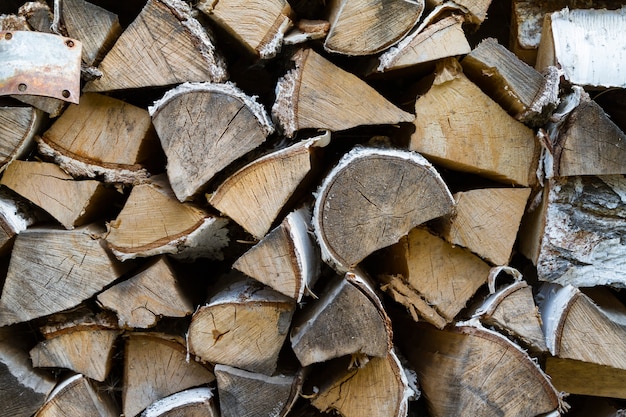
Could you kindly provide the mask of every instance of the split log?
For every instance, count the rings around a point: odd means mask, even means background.
[[[203,361],[227,365],[254,372],[270,375],[275,371],[279,353],[287,336],[295,306],[295,301],[250,279],[237,279],[236,274],[224,277],[232,282],[211,298],[206,305],[199,307],[194,314],[188,331],[187,342],[189,351]]]
[[[405,2],[386,2],[382,0],[362,0],[358,1],[334,0],[327,3],[327,10],[329,14],[330,30],[325,40],[324,45],[325,50],[332,53],[338,53],[346,55],[370,55],[380,52],[401,40],[418,22],[424,9],[424,0]]]
[[[271,59],[280,51],[285,33],[293,24],[294,15],[289,4],[286,0],[258,1],[232,0],[222,0],[216,1],[202,0],[195,6],[237,39],[252,53],[263,59]]]
[[[303,207],[286,216],[282,223],[270,232],[266,237],[236,260],[232,267],[283,294],[300,302],[305,294],[309,292],[319,275],[321,270],[319,250],[310,233],[311,213],[308,207]]]
[[[346,271],[353,268],[366,257],[377,250],[395,243],[417,225],[449,213],[453,206],[453,199],[447,187],[433,166],[419,154],[407,151],[369,148],[356,148],[343,157],[336,167],[330,172],[318,190],[313,217],[314,230],[322,252],[323,259],[339,271]]]
[[[190,204],[178,201],[166,181],[160,176],[155,176],[150,183],[141,184],[134,187],[124,207],[115,220],[107,224],[108,231],[106,239],[108,245],[118,259],[125,260],[162,254],[169,254],[184,259],[205,258],[223,260],[222,250],[228,243],[227,219],[215,216]]]
[[[366,363],[369,357],[378,357],[385,358],[392,347],[391,323],[372,287],[362,275],[350,272],[343,277],[336,276],[328,285],[319,299],[312,302],[298,315],[294,321],[290,337],[292,348],[301,365],[305,367],[314,363],[324,362],[344,356],[351,356],[354,363]]]
[[[41,125],[44,118],[41,111],[29,106],[10,104],[12,103],[4,103],[0,108],[0,135],[3,139],[0,143],[0,171],[4,170],[7,165],[14,160],[22,158],[31,150],[34,144],[33,138],[37,133]]]
[[[491,3],[491,0],[458,0],[454,2],[463,9],[465,9],[469,22],[475,25],[480,25],[487,17],[487,12]],[[427,4],[431,7],[441,5],[446,3],[446,0],[427,0]]]
[[[456,60],[444,60],[438,67],[434,83],[428,92],[417,100],[416,105],[415,133],[411,137],[410,148],[423,154],[436,163],[454,170],[479,174],[491,179],[505,183],[526,186],[534,183],[540,148],[532,130],[513,118],[462,74],[460,66]]]
[[[239,369],[217,363],[214,370],[216,376],[222,417],[244,417],[267,416],[282,417],[287,415],[299,397],[302,381],[301,377],[297,375],[293,376],[287,375],[268,376]]]
[[[35,1],[30,1],[23,4],[18,10],[18,14],[24,17],[30,27],[28,30],[33,30],[48,33],[53,33],[52,28],[52,24],[54,20],[54,13],[48,4],[45,1],[37,0]]]
[[[567,393],[593,396],[626,399],[626,371],[623,369],[618,369],[608,366],[586,362],[549,356],[546,359],[545,369],[555,387],[559,390]],[[590,415],[597,416],[601,415],[596,409],[593,412],[580,415],[585,417]],[[613,414],[612,416],[618,417],[623,414]]]
[[[285,45],[295,45],[302,44],[308,41],[323,39],[327,36],[330,26],[329,22],[324,20],[317,20],[301,19],[296,22],[295,27],[290,30],[285,36],[283,40]]]
[[[34,224],[38,219],[36,214],[28,202],[16,196],[7,189],[0,188],[0,256],[6,255],[12,248],[14,239],[17,235],[28,227]]]
[[[315,149],[326,146],[331,141],[329,132],[323,135],[299,142],[284,149],[269,154],[257,159],[239,170],[226,179],[213,193],[208,196],[208,202],[222,213],[234,220],[257,239],[262,239],[267,233],[278,216],[297,189],[314,167]]]
[[[166,256],[158,256],[142,270],[129,279],[113,286],[97,296],[98,302],[105,308],[116,312],[119,322],[119,326],[123,328],[149,328],[155,326],[161,317],[184,317],[193,313],[193,306],[181,289],[171,265]]]
[[[211,371],[198,362],[187,360],[187,351],[182,340],[162,334],[152,333],[130,333],[126,342],[124,361],[124,381],[122,397],[124,415],[128,417],[134,417],[151,404],[170,395],[190,388],[207,384],[215,380],[215,377]]]
[[[439,328],[443,328],[447,323],[451,323],[456,315],[461,311],[480,286],[486,283],[490,269],[489,265],[466,249],[452,245],[423,228],[415,228],[398,243],[384,251],[385,255],[381,260],[384,264],[384,274],[379,275],[383,289],[397,302],[407,308],[413,320],[417,321],[421,318]]]
[[[216,403],[214,395],[211,388],[202,387],[200,388],[194,388],[179,392],[171,395],[155,402],[146,409],[141,415],[141,417],[219,417],[220,415]]]
[[[291,57],[296,67],[279,80],[276,89],[276,100],[272,108],[272,115],[279,123],[285,135],[292,137],[297,130],[306,128],[327,129],[331,131],[343,130],[362,125],[390,124],[413,121],[414,116],[401,110],[381,96],[378,92],[354,75],[343,70],[310,49],[301,49]]]
[[[263,143],[273,131],[273,126],[263,107],[254,98],[247,96],[232,83],[220,84],[201,83],[199,84],[184,84],[170,91],[149,109],[163,149],[167,157],[167,173],[173,190],[180,201],[189,200],[200,191],[215,175],[232,162]]]
[[[99,387],[91,382],[87,377],[79,374],[75,374],[58,383],[56,387],[49,397],[44,405],[39,410],[34,417],[61,417],[69,415],[79,417],[114,417],[119,416],[120,412],[116,403],[112,398],[99,392]]]
[[[83,92],[95,92],[171,85],[186,82],[212,81],[217,82],[225,81],[227,77],[225,65],[221,57],[216,53],[211,34],[193,17],[191,8],[181,0],[149,0],[139,15],[121,35],[113,47],[104,58],[98,67],[102,74],[102,78],[86,83]]]
[[[134,183],[146,179],[148,175],[148,168],[154,168],[154,161],[159,159],[155,149],[158,149],[157,138],[147,111],[117,99],[100,94],[88,93],[82,95],[79,106],[70,106],[42,136],[37,138],[40,153],[53,159],[65,170],[75,176],[93,178],[101,176],[108,182]]]
[[[102,183],[92,180],[76,181],[58,166],[52,163],[21,161],[17,160],[11,163],[6,169],[0,183],[47,212],[65,228],[70,229],[92,222],[112,208],[112,203],[117,192],[113,189],[104,187]]]

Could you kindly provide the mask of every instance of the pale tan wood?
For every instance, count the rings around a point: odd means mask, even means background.
[[[141,417],[220,417],[215,397],[210,387],[203,387],[190,389],[176,393],[155,402],[146,409],[141,415]]]
[[[327,10],[329,14],[330,30],[324,42],[324,48],[329,52],[347,55],[370,55],[380,52],[401,40],[418,22],[424,9],[424,1],[420,0],[408,2],[386,2],[382,0],[360,0],[356,1],[340,0],[328,1]]]
[[[149,110],[167,158],[167,173],[174,192],[180,201],[190,200],[205,187],[214,176],[232,162],[262,144],[273,131],[273,126],[264,108],[253,98],[248,96],[233,84],[187,83],[171,90]]]
[[[89,93],[81,95],[80,104],[70,106],[41,137],[37,139],[40,153],[52,157],[60,166],[72,175],[90,177],[103,176],[105,181],[132,183],[145,179],[148,175],[147,169],[157,157],[156,149],[158,140],[149,115],[146,110],[114,98],[99,94]]]
[[[263,59],[273,58],[281,49],[283,38],[286,32],[293,24],[293,13],[289,4],[286,0],[253,0],[221,0],[217,1],[207,0],[202,0],[195,6],[216,23],[221,26],[237,39],[251,52]]]
[[[193,305],[181,289],[171,264],[165,256],[158,256],[139,272],[127,280],[115,285],[97,296],[98,302],[105,308],[115,311],[119,319],[119,326],[123,328],[149,328],[155,326],[161,317],[184,317],[193,313]]]
[[[321,248],[323,259],[339,271],[348,271],[375,251],[395,243],[417,225],[449,213],[453,207],[453,199],[447,187],[433,166],[419,154],[408,151],[357,147],[343,157],[336,167],[329,173],[318,190],[313,217],[314,231]]]
[[[38,329],[42,336],[47,340],[55,338],[59,336],[79,330],[118,330],[117,320],[114,314],[110,312],[104,311],[96,313],[91,309],[85,306],[79,306],[69,310],[53,314],[47,317],[45,323]]]
[[[282,417],[288,414],[294,403],[299,398],[302,382],[302,378],[297,375],[283,375],[269,376],[234,368],[226,365],[216,364],[214,371],[216,377],[220,403],[221,417],[242,417],[269,416]]]
[[[326,146],[330,140],[329,134],[301,141],[284,149],[274,152],[257,159],[239,170],[227,178],[213,193],[208,196],[208,202],[222,213],[234,220],[257,239],[262,239],[270,229],[276,218],[297,188],[313,168],[315,149]]]
[[[65,379],[57,384],[57,386],[45,403],[34,416],[37,417],[62,417],[66,416],[87,417],[114,417],[119,416],[120,412],[117,405],[113,399],[106,395],[101,395],[99,391],[99,387],[83,375],[77,374]]]
[[[89,223],[105,212],[117,192],[113,189],[106,189],[102,183],[92,180],[75,180],[58,166],[52,163],[20,161],[18,160],[11,163],[6,169],[0,183],[44,210],[68,230]]]
[[[303,207],[287,215],[282,222],[257,244],[250,249],[235,261],[232,267],[286,295],[300,302],[316,281],[321,271],[319,250],[310,231],[311,210],[307,207]]]
[[[162,176],[154,176],[150,182],[134,186],[124,207],[116,219],[107,224],[108,231],[106,241],[117,257],[122,260],[164,254],[171,254],[192,259],[199,257],[222,259],[223,255],[221,251],[228,243],[227,219],[215,216],[189,203],[180,203]]]
[[[459,0],[454,2],[463,9],[464,9],[467,14],[469,22],[474,24],[479,25],[487,18],[487,12],[491,3],[491,0]],[[445,4],[446,0],[427,0],[427,5],[432,6]]]
[[[388,101],[358,77],[338,67],[311,49],[301,49],[292,56],[296,67],[279,80],[276,89],[276,100],[272,108],[272,116],[277,120],[285,134],[290,137],[299,129],[310,128],[327,129],[333,131],[343,130],[362,125],[390,124],[413,121],[414,116],[403,111]]]
[[[440,230],[443,238],[454,245],[459,245],[467,248],[487,261],[495,265],[507,265],[511,257],[519,228],[531,190],[527,188],[487,188],[471,190],[454,194],[456,204],[454,213],[442,220]]]
[[[0,317],[0,326],[30,320],[74,307],[93,295],[128,271],[132,264],[122,264],[114,259],[105,248],[101,239],[102,229],[94,224],[71,230],[59,230],[44,228],[30,228],[20,233],[16,239],[12,253],[6,280],[0,300],[0,309],[4,311]]]
[[[162,86],[185,82],[213,81],[217,82],[226,81],[227,74],[223,60],[216,52],[212,39],[212,34],[192,16],[192,8],[181,0],[149,0],[137,18],[126,28],[113,47],[104,58],[98,68],[103,74],[102,78],[87,83],[83,91],[92,92],[116,90],[132,88]]]
[[[207,384],[215,380],[214,374],[207,368],[195,360],[187,360],[187,351],[181,339],[157,333],[130,333],[126,342],[124,361],[124,381],[122,397],[124,415],[128,417],[135,416],[156,401],[177,392],[193,387]]]
[[[189,351],[204,361],[223,364],[254,372],[270,375],[276,370],[278,355],[287,336],[295,308],[295,301],[250,279],[239,279],[235,276],[228,277],[231,283],[215,295],[204,305],[199,307],[194,314],[188,331],[187,344]]]
[[[416,101],[415,133],[411,137],[410,148],[423,154],[442,166],[459,171],[475,173],[505,183],[526,186],[534,184],[540,148],[532,130],[513,118],[462,74],[460,66],[455,60],[444,60],[438,67],[436,79],[430,90]]]
[[[33,148],[34,141],[33,138],[40,128],[43,118],[43,114],[41,111],[29,106],[3,105],[0,108],[0,137],[2,137],[2,141],[0,141],[0,171],[4,170],[7,165],[14,160],[22,157]]]
[[[301,19],[296,22],[295,27],[290,30],[284,37],[283,42],[286,45],[295,45],[304,43],[308,41],[315,40],[324,39],[327,35],[330,28],[330,23],[325,20],[319,20]]]
[[[308,304],[294,321],[290,335],[291,347],[303,367],[348,355],[352,355],[356,362],[371,356],[385,358],[392,347],[392,338],[391,323],[371,286],[361,274],[347,273],[344,277],[337,276],[328,284],[320,298]]]
[[[552,382],[557,389],[571,394],[588,395],[593,396],[626,399],[626,371],[623,369],[618,369],[603,365],[569,359],[563,359],[550,356],[546,358],[546,372],[550,377]],[[598,410],[594,409],[592,413],[587,415],[599,416]],[[608,415],[618,417],[623,414]]]

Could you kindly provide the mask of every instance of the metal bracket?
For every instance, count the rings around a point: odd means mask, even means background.
[[[80,76],[82,45],[80,41],[48,33],[25,31],[0,31],[0,95],[34,95],[51,97],[78,104],[80,95]]]

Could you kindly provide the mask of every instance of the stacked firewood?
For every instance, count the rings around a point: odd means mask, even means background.
[[[615,1],[361,0],[302,1],[272,0],[144,0],[130,1],[41,0],[36,2],[10,1],[0,9],[0,94],[0,251],[0,417],[117,416],[381,416],[620,416],[626,409],[626,307],[620,289],[626,287],[626,142],[624,114],[626,7]]]

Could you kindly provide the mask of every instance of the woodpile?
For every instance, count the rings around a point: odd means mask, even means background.
[[[626,242],[626,53],[622,41],[626,28],[626,6],[619,1],[476,0],[451,2],[435,0],[198,0],[52,0],[8,1],[0,7],[0,417],[120,416],[303,417],[604,416],[626,415]]]

